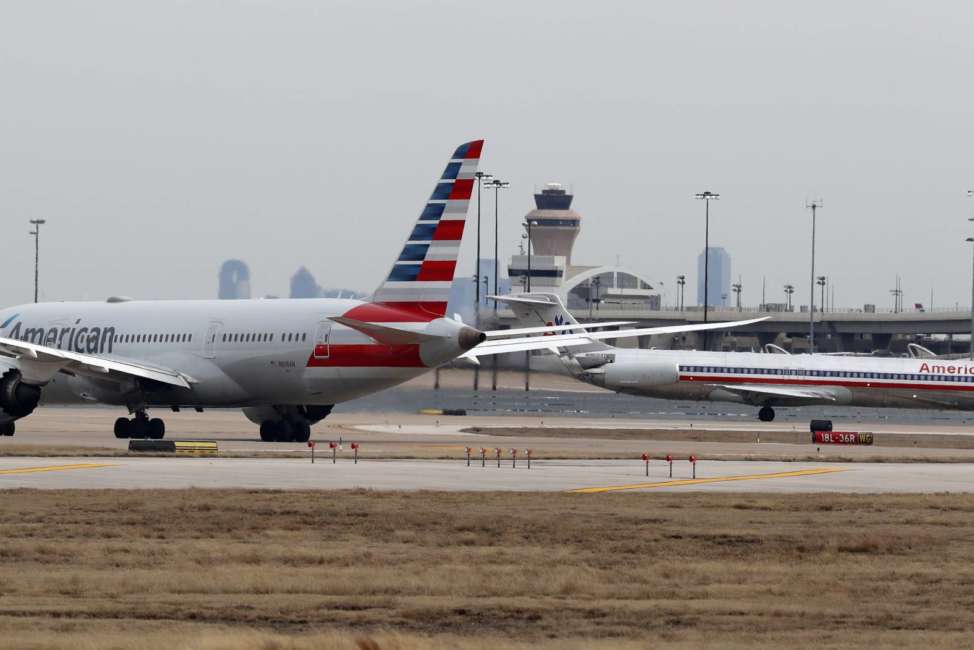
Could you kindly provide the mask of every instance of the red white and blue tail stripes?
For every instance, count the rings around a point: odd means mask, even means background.
[[[468,207],[484,140],[476,140],[462,145],[456,149],[445,169],[384,283],[374,293],[373,302],[402,312],[407,312],[421,320],[431,320],[445,315],[449,291],[453,280]]]

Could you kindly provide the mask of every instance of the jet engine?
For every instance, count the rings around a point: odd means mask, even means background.
[[[678,368],[676,363],[672,361],[640,360],[621,360],[617,357],[616,362],[604,365],[603,385],[607,388],[618,390],[646,388],[663,386],[677,383],[679,378]]]
[[[6,372],[0,379],[0,408],[8,417],[20,418],[28,415],[37,407],[42,389],[38,386],[24,383],[19,370],[13,369]]]

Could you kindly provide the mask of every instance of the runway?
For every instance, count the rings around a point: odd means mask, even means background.
[[[645,473],[645,466],[640,460],[534,461],[529,470],[523,457],[515,469],[509,457],[503,460],[499,469],[489,458],[484,468],[477,458],[469,468],[464,460],[363,460],[355,465],[346,450],[335,465],[329,455],[313,464],[307,459],[265,458],[42,458],[36,457],[0,458],[0,488],[73,489],[142,489],[213,488],[333,490],[345,489],[459,491],[521,491],[574,492],[582,498],[621,492],[699,491],[716,492],[804,493],[974,493],[974,464],[880,463],[801,463],[734,461],[699,461],[695,480],[688,461],[675,462],[672,480],[665,461],[651,461],[649,478]]]

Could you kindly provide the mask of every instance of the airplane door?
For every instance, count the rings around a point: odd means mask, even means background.
[[[330,337],[332,324],[331,321],[321,321],[318,326],[315,338],[315,343],[313,355],[315,359],[326,359],[330,357]]]
[[[223,323],[219,321],[211,321],[203,342],[203,356],[206,358],[214,358],[216,355],[216,344],[223,328]]]

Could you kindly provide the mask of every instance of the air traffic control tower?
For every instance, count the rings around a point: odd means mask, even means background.
[[[540,193],[533,194],[536,207],[525,216],[525,222],[531,225],[528,229],[532,254],[531,265],[531,285],[533,289],[559,287],[570,272],[572,249],[581,227],[581,215],[570,208],[574,197],[559,183],[547,183]],[[509,270],[509,274],[516,287],[519,281],[524,285],[528,271],[528,255],[513,256]]]
[[[571,209],[573,198],[559,183],[547,183],[542,191],[534,195],[536,209],[531,210],[524,219],[531,224],[531,241],[534,253],[541,256],[564,256],[567,265],[571,265],[571,254],[574,243],[580,230],[581,215]]]

